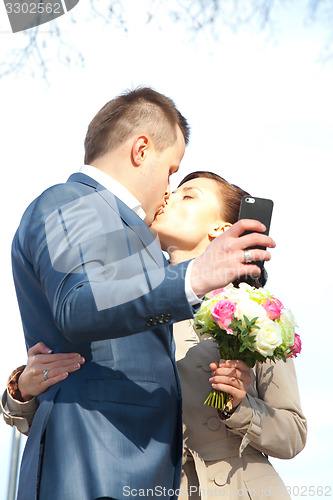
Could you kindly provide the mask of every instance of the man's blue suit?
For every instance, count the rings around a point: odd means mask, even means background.
[[[102,186],[84,174],[73,174],[66,183],[51,187],[32,203],[25,212],[13,242],[12,252],[14,277],[27,348],[41,340],[56,352],[78,352],[86,358],[86,363],[77,371],[39,397],[39,407],[28,438],[21,465],[18,500],[93,500],[101,497],[130,498],[143,492],[148,497],[170,498],[179,485],[182,447],[180,385],[174,358],[174,346],[171,323],[192,317],[193,311],[186,298],[184,281],[188,262],[175,266],[169,266],[148,227],[134,212]]]

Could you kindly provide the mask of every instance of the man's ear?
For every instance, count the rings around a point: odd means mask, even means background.
[[[137,137],[133,143],[131,151],[131,159],[134,166],[141,166],[141,165],[145,158],[149,147],[149,142],[150,142],[147,136],[143,135]]]
[[[208,233],[208,236],[212,239],[214,239],[220,235],[232,226],[232,224],[227,222],[219,222],[211,226],[211,228]]]

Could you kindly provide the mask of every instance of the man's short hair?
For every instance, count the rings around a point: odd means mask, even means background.
[[[176,139],[176,125],[180,126],[186,145],[189,139],[189,126],[187,121],[177,109],[173,101],[165,96],[148,87],[141,87],[131,91],[127,91],[105,104],[93,119],[89,125],[85,140],[85,164],[89,164],[117,147],[135,133],[145,133],[150,136],[157,151],[160,152],[173,144]]]

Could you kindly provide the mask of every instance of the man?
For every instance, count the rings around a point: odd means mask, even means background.
[[[164,204],[169,187],[169,176],[178,170],[189,135],[188,123],[168,98],[148,88],[142,88],[119,96],[105,105],[94,118],[89,126],[85,142],[85,166],[64,184],[51,187],[32,203],[25,212],[13,242],[13,271],[27,347],[42,341],[56,352],[80,352],[86,359],[85,365],[60,385],[53,387],[39,397],[39,407],[30,431],[21,466],[18,499],[60,500],[95,500],[101,498],[120,498],[139,495],[173,498],[178,487],[181,467],[181,399],[172,338],[172,323],[192,317],[193,308],[209,290],[223,286],[246,272],[258,274],[260,269],[244,261],[244,248],[255,245],[275,246],[271,239],[259,233],[238,238],[245,229],[263,231],[262,225],[255,221],[240,222],[226,234],[217,239],[199,259],[174,266],[169,266],[148,227]],[[263,250],[252,250],[252,260],[269,260],[269,253]]]

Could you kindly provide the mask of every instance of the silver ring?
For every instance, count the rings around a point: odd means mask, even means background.
[[[44,380],[46,381],[48,380],[48,376],[49,370],[43,370],[43,372]]]
[[[251,255],[250,256],[250,251],[248,250],[244,250],[244,253],[245,263],[249,263],[252,262]]]

